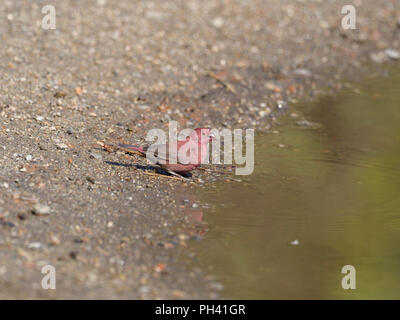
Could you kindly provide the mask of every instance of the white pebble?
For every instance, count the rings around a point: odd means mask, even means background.
[[[38,203],[33,207],[33,208],[32,212],[37,215],[46,215],[50,213],[51,208],[48,206]]]
[[[67,149],[69,147],[67,145],[63,143],[60,143],[56,145],[58,149],[63,150]]]
[[[388,49],[385,50],[385,54],[390,58],[395,60],[400,59],[400,51],[388,48]]]

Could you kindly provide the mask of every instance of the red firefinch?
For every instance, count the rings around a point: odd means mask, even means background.
[[[214,136],[211,132],[211,128],[196,128],[185,140],[172,142],[165,144],[146,146],[141,147],[132,145],[119,144],[118,148],[131,154],[133,152],[147,158],[167,171],[171,174],[181,177],[180,174],[192,171],[198,167],[204,162],[208,154],[207,149],[209,141],[213,140]]]

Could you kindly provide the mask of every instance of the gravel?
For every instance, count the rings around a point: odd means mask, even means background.
[[[383,74],[382,63],[397,63],[400,50],[398,20],[400,16],[400,2],[364,0],[357,7],[357,30],[342,30],[340,26],[342,1],[268,1],[212,0],[164,1],[160,0],[136,1],[53,0],[57,15],[56,30],[41,29],[41,9],[48,1],[2,1],[0,16],[0,138],[2,149],[0,155],[0,216],[15,227],[0,225],[2,236],[0,244],[0,298],[50,298],[203,299],[223,297],[223,287],[210,276],[207,267],[199,268],[192,242],[207,236],[207,226],[201,211],[201,202],[196,195],[196,188],[219,178],[217,174],[202,170],[194,171],[191,184],[158,175],[140,158],[103,149],[104,143],[143,143],[148,130],[154,128],[167,129],[169,120],[177,120],[181,128],[203,126],[236,128],[255,127],[257,131],[270,131],[282,113],[293,112],[292,103],[301,99],[311,99],[322,91],[337,92],[351,81]],[[40,286],[42,262],[56,266],[57,290],[44,290]],[[183,203],[183,199],[200,205],[197,209]]]

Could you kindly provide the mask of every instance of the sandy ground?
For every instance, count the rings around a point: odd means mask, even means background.
[[[244,1],[236,0],[128,1],[86,0],[56,1],[0,0],[0,26],[0,298],[173,298],[218,298],[221,284],[204,270],[197,269],[191,243],[207,235],[207,224],[202,219],[201,203],[196,199],[196,187],[224,177],[200,170],[194,173],[190,183],[159,176],[140,159],[118,152],[108,152],[101,147],[102,142],[123,142],[142,143],[149,128],[165,129],[169,120],[177,120],[181,128],[203,126],[236,128],[249,127],[266,132],[276,120],[280,110],[291,109],[290,103],[300,98],[312,97],[322,91],[336,91],[347,84],[339,79],[355,80],[380,73],[379,63],[395,63],[400,45],[400,2],[396,0],[354,0],[357,10],[357,30],[341,29],[341,7],[353,1]],[[57,290],[43,290],[41,267],[49,264],[56,267]],[[41,8],[50,3],[56,7],[56,30],[43,30]]]

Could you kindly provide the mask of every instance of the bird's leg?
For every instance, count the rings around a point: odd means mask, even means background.
[[[190,181],[191,180],[179,174],[169,170],[166,170],[168,173],[176,177],[180,177],[178,178],[182,179],[186,181]]]
[[[146,171],[141,172],[146,175],[148,175],[156,177],[160,177],[173,178],[175,179],[175,177],[167,176],[168,175],[163,175],[159,173],[151,172],[153,171],[148,172]]]
[[[177,174],[172,174],[171,172],[171,176],[167,175],[161,173],[149,172],[144,171],[143,174],[152,176],[157,177],[167,178],[169,179],[180,180],[185,179],[190,180],[186,178]],[[169,170],[168,173],[170,173]]]

